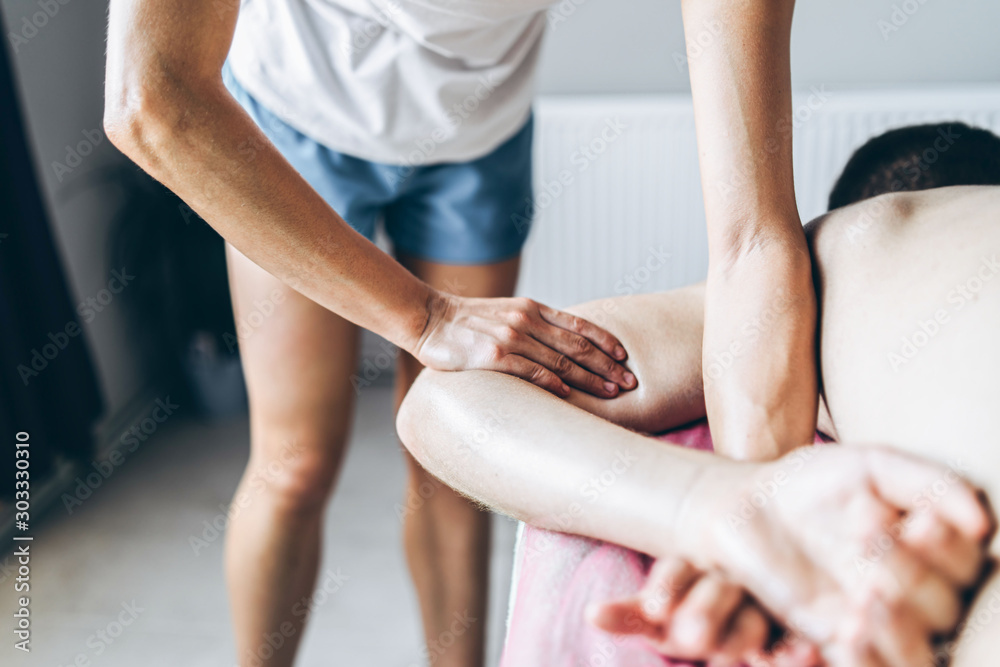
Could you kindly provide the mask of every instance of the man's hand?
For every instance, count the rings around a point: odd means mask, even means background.
[[[779,621],[818,645],[827,666],[904,667],[931,663],[931,638],[952,631],[962,610],[961,595],[979,576],[984,558],[986,538],[992,527],[990,515],[980,502],[977,492],[954,471],[887,449],[823,446],[802,448],[765,466],[731,463],[708,471],[695,486],[674,534],[686,538],[677,548],[702,571],[721,570],[731,581],[740,583]]]
[[[623,364],[628,354],[616,337],[586,320],[548,307],[525,298],[465,298],[437,292],[432,296],[427,324],[413,351],[414,356],[425,366],[439,370],[477,369],[499,371],[519,377],[562,397],[569,396],[571,386],[598,397],[610,398],[637,386],[636,378]]]
[[[660,559],[655,563],[642,589],[635,594],[619,600],[592,605],[587,611],[590,623],[612,634],[641,636],[660,654],[678,660],[706,661],[713,665],[751,664],[778,667],[812,667],[821,664],[817,648],[799,638],[785,638],[773,645],[771,641],[776,629],[769,615],[740,586],[729,581],[720,572],[702,572],[683,559],[669,557]]]

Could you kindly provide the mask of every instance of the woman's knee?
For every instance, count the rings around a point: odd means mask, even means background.
[[[342,461],[347,439],[346,429],[334,431],[326,430],[285,432],[271,431],[253,438],[251,456],[240,488],[252,495],[266,495],[282,509],[295,512],[321,511],[330,495]]]

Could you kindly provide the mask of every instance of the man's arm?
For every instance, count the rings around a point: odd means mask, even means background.
[[[704,571],[719,570],[752,593],[783,623],[793,622],[820,646],[832,666],[861,664],[855,651],[893,652],[886,665],[906,667],[919,663],[931,633],[950,630],[958,619],[959,592],[974,579],[983,555],[980,542],[990,525],[973,489],[961,483],[922,518],[934,524],[930,530],[902,535],[888,555],[867,563],[862,577],[853,566],[874,539],[899,521],[900,513],[914,510],[919,494],[943,474],[942,468],[894,452],[872,448],[818,447],[799,450],[771,463],[747,463],[671,446],[618,427],[515,378],[488,372],[440,373],[424,371],[404,400],[396,424],[403,443],[424,468],[458,491],[493,508],[537,526],[609,541],[656,556],[679,556]],[[961,563],[960,574],[926,565],[947,560]],[[762,504],[755,500],[775,488]]]
[[[569,394],[568,384],[606,398],[634,385],[618,362],[626,358],[616,339],[590,323],[524,299],[465,299],[434,291],[348,226],[285,160],[223,86],[220,72],[232,41],[239,9],[239,0],[112,0],[110,7],[105,125],[110,140],[147,172],[175,192],[244,255],[298,291],[336,313],[391,340],[429,366],[441,369],[486,368],[516,374],[560,395]],[[606,389],[605,379],[617,385]]]
[[[654,434],[703,418],[705,414],[701,369],[701,347],[703,335],[704,301],[705,284],[697,284],[665,292],[609,298],[570,307],[566,311],[598,324],[616,336],[629,350],[628,366],[638,379],[637,388],[609,400],[600,399],[584,392],[574,391],[566,400],[590,413],[632,430]]]
[[[717,451],[737,458],[771,458],[813,439],[818,391],[814,345],[816,310],[809,253],[796,206],[793,184],[789,44],[794,0],[682,0],[687,42],[695,44],[703,33],[711,34],[714,41],[689,61],[709,243],[709,271],[706,296],[703,365],[707,410]]]
[[[706,416],[702,366],[702,349],[705,309],[705,283],[698,283],[666,292],[608,298],[569,307],[566,311],[599,325],[618,338],[629,351],[628,367],[638,379],[638,386],[634,391],[624,392],[610,401],[579,391],[570,392],[569,402],[613,423],[643,433],[657,434]],[[817,417],[817,429],[836,440],[836,430],[822,401]],[[760,330],[745,330],[752,336],[762,336],[767,325],[760,321]],[[713,373],[717,361],[709,360],[710,369]]]

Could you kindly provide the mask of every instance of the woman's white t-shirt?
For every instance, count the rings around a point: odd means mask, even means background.
[[[279,118],[309,137],[337,151],[376,162],[411,166],[469,160],[485,155],[520,129],[530,112],[536,68],[549,0],[244,0],[228,62],[236,78],[247,91]]]

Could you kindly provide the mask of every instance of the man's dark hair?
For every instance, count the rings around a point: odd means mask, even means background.
[[[977,128],[956,121],[935,124],[917,125],[891,130],[868,141],[852,155],[836,183],[829,197],[830,210],[889,192],[926,190],[941,187],[963,185],[1000,185],[1000,137],[985,129]]]

